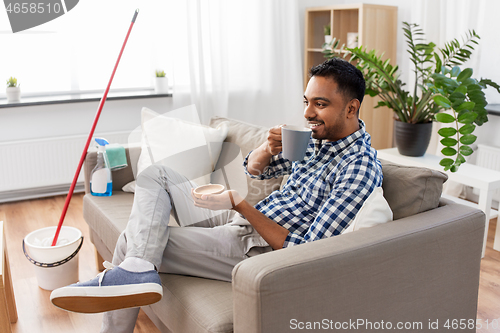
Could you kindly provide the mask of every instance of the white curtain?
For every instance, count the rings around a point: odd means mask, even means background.
[[[491,23],[495,20],[493,15],[499,8],[499,3],[492,0],[479,0],[475,1],[465,0],[422,0],[413,2],[410,22],[419,24],[425,33],[426,40],[434,42],[437,46],[442,48],[449,41],[456,39],[462,42],[462,38],[466,36],[469,30],[474,30],[481,38],[478,45],[474,45],[474,50],[470,59],[464,66],[471,67],[476,78],[487,77],[499,83],[500,69],[492,68],[491,61],[484,61],[488,56],[483,50],[496,44],[496,39],[491,33]],[[439,143],[440,138],[437,134],[437,130],[443,125],[435,123],[430,145],[427,151],[429,153],[440,155],[440,150],[444,147]],[[405,76],[403,80],[411,86],[414,80],[413,67],[405,51],[404,57],[405,61],[401,66]],[[500,103],[500,95],[488,87],[486,91],[486,96],[489,103]],[[406,42],[403,46],[406,51]]]
[[[436,43],[438,47],[443,47],[445,43],[457,38],[460,42],[467,31],[474,30],[481,38],[478,45],[474,45],[474,49],[470,60],[464,65],[473,69],[475,78],[488,78],[498,83],[500,82],[500,68],[496,65],[499,49],[497,32],[500,24],[496,16],[500,9],[500,2],[492,0],[479,0],[475,1],[465,0],[424,0],[413,2],[412,22],[417,23],[421,26],[426,34],[427,40]],[[442,139],[437,134],[438,129],[445,126],[446,124],[435,123],[430,145],[427,152],[438,155],[442,155],[440,151],[443,147],[438,140]],[[495,131],[493,120],[476,129],[475,133],[478,137],[476,143],[487,142],[490,131]],[[451,195],[466,197],[466,188],[462,185],[448,181],[445,185],[444,192]],[[500,96],[493,88],[489,88],[485,91],[488,104],[500,103]],[[467,158],[468,162],[475,163],[475,154]]]
[[[179,26],[173,41],[176,46],[173,67],[173,95],[175,108],[191,104],[196,105],[202,123],[207,123],[212,116],[225,116],[265,126],[273,126],[281,123],[302,124],[302,71],[299,26],[299,17],[297,0],[213,0],[209,1],[197,0],[187,0],[176,3],[175,13],[184,17],[185,26]]]

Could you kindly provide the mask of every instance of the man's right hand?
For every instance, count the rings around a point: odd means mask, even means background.
[[[279,125],[274,127],[273,127],[269,130],[267,140],[267,145],[265,149],[266,151],[272,155],[276,155],[280,153],[282,150],[282,144],[281,127],[285,125]]]
[[[253,150],[249,157],[248,162],[247,169],[250,174],[255,175],[261,175],[266,167],[270,164],[271,157],[278,154],[282,151],[281,127],[285,125],[279,125],[274,127],[269,130],[267,140],[260,145],[257,149]]]

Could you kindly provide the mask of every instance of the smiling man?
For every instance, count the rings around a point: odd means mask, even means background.
[[[333,58],[311,69],[310,78],[304,96],[304,115],[312,131],[312,136],[304,160],[292,163],[282,157],[281,134],[280,125],[269,130],[268,140],[247,156],[247,172],[253,177],[264,179],[276,177],[286,174],[290,176],[282,191],[275,191],[265,200],[257,204],[255,208],[286,231],[277,232],[272,236],[280,234],[278,243],[285,247],[312,241],[340,234],[348,227],[370,194],[382,184],[382,167],[376,156],[376,151],[370,145],[370,136],[365,130],[364,122],[358,118],[359,110],[365,91],[365,82],[361,72],[354,66],[348,62],[339,58]],[[272,241],[271,237],[259,231],[258,226],[250,221],[266,241]]]
[[[260,146],[248,154],[243,165],[246,173],[251,177],[262,179],[290,175],[283,189],[272,193],[254,207],[242,198],[237,191],[231,190],[218,194],[203,195],[200,199],[193,195],[194,183],[165,166],[153,165],[138,175],[133,207],[126,230],[120,237],[116,246],[112,265],[95,279],[55,290],[51,295],[52,304],[67,310],[88,313],[108,311],[103,318],[102,332],[132,332],[140,306],[157,302],[162,296],[162,286],[158,273],[183,274],[227,281],[231,281],[231,273],[237,263],[252,256],[341,234],[347,229],[371,193],[382,184],[382,170],[362,121],[358,119],[359,109],[364,95],[365,83],[361,72],[348,62],[340,59],[332,59],[310,70],[311,77],[304,95],[304,114],[313,132],[304,160],[292,162],[283,158],[280,125],[270,129],[267,140]],[[181,228],[168,228],[170,212],[174,214]]]

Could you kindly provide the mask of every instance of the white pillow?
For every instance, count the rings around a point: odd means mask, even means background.
[[[389,205],[383,195],[383,191],[382,187],[377,187],[365,201],[363,205],[356,215],[355,219],[351,223],[347,229],[343,231],[343,234],[358,230],[364,228],[372,227],[376,225],[388,222],[393,220],[393,214]]]
[[[152,164],[152,158],[154,163],[160,163],[168,166],[186,176],[199,185],[210,183],[210,176],[214,169],[220,154],[223,142],[227,135],[229,122],[223,122],[216,128],[193,123],[159,114],[145,107],[141,110],[142,148],[137,165],[137,176]],[[135,184],[128,183],[121,189],[131,192],[135,191]],[[199,175],[192,180],[193,174]],[[175,155],[175,159],[167,159]]]

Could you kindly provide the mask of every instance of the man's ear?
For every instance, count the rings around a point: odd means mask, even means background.
[[[357,99],[353,99],[349,101],[347,105],[347,115],[346,113],[347,118],[351,118],[359,116],[358,115],[358,111],[360,107],[360,101]]]

